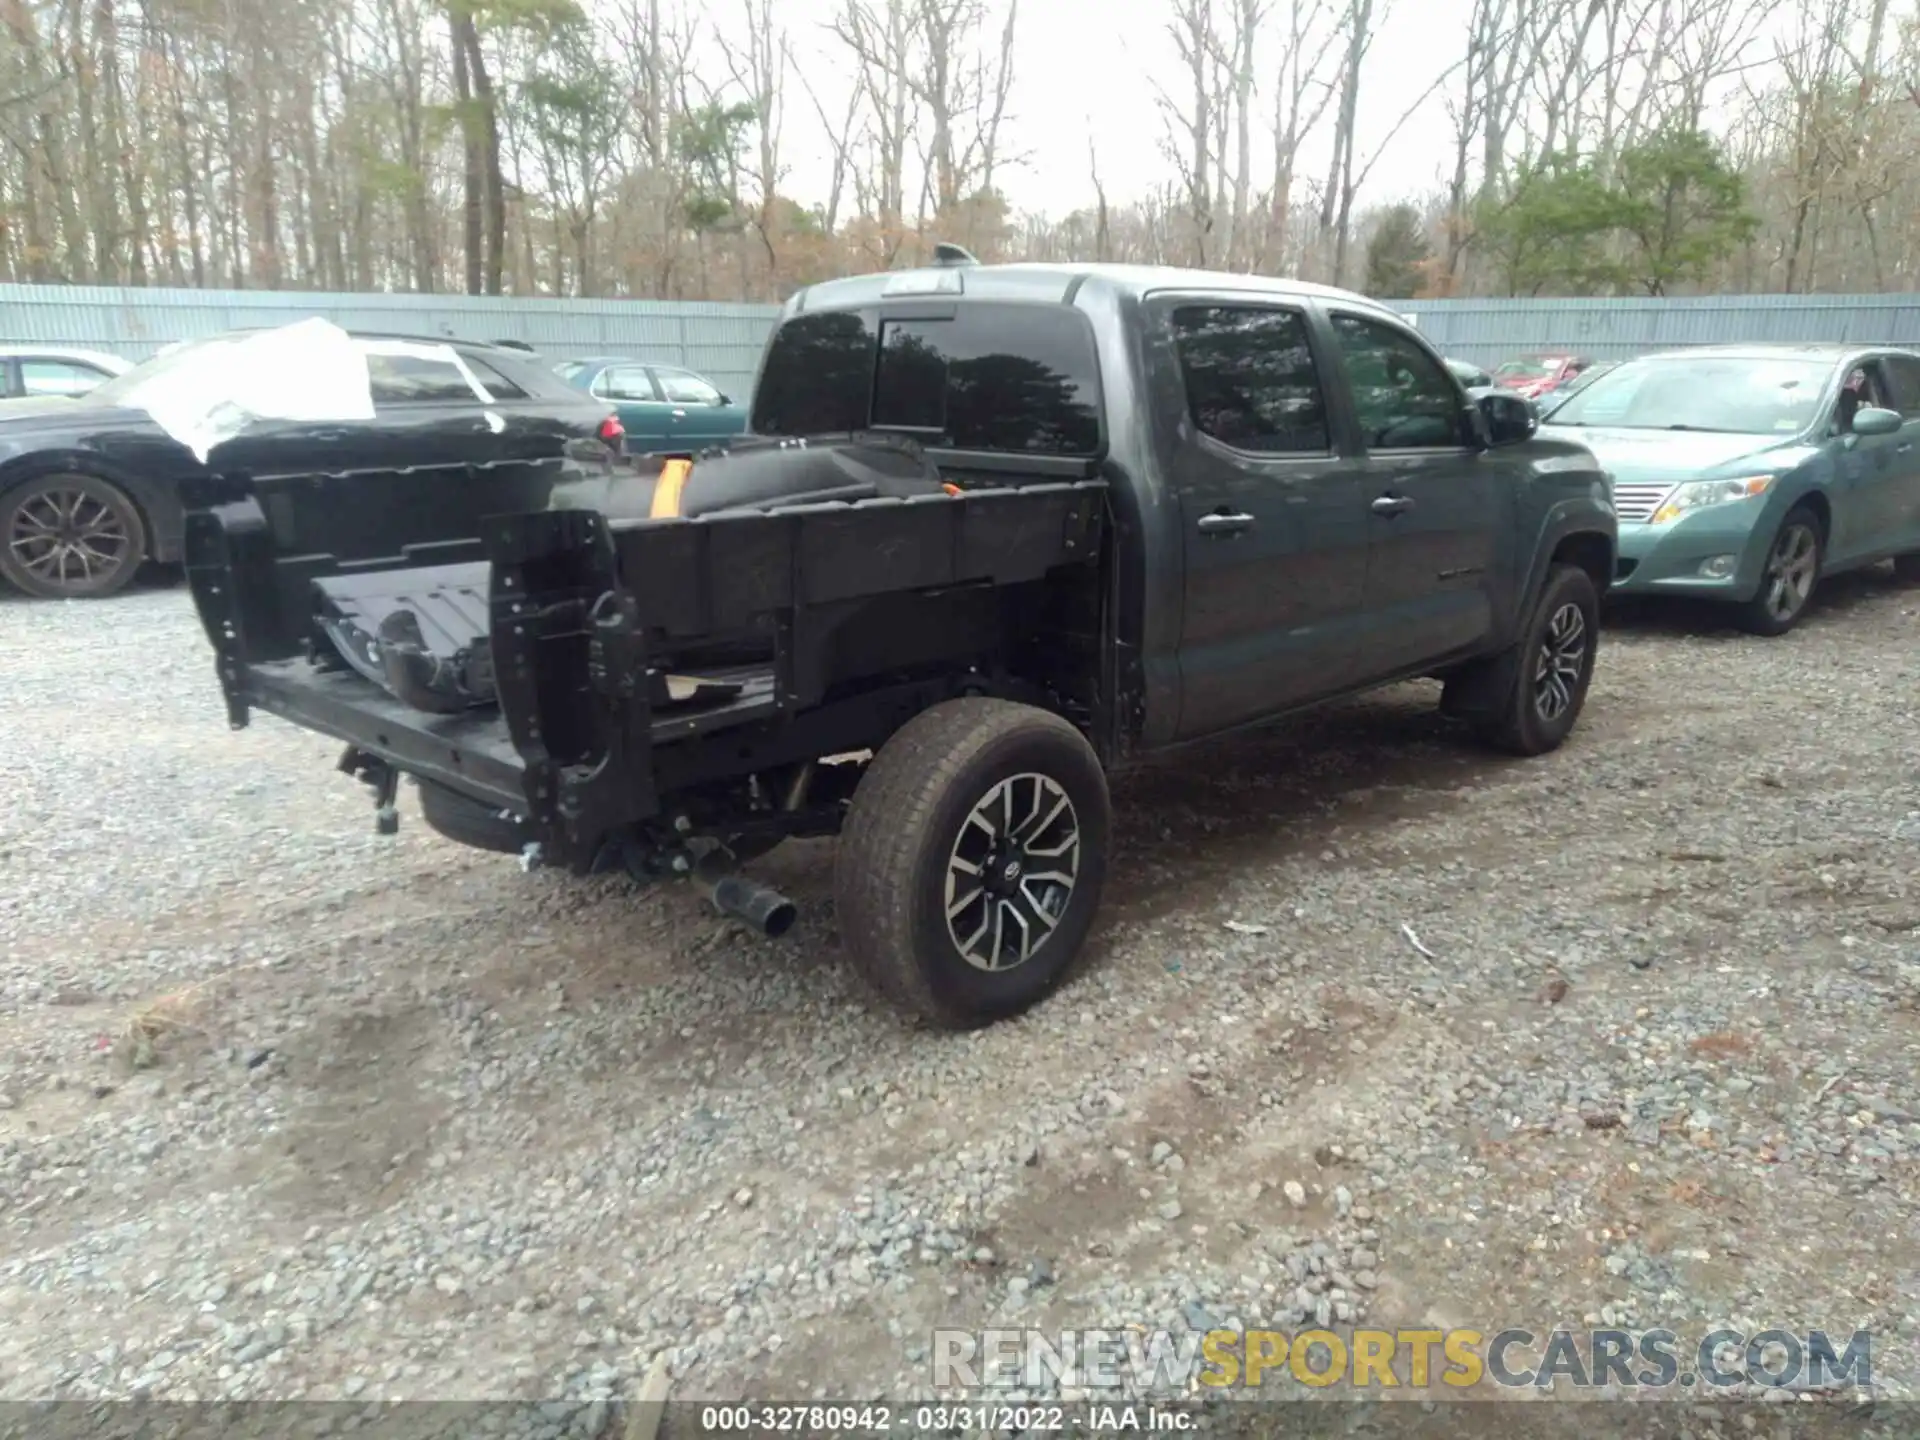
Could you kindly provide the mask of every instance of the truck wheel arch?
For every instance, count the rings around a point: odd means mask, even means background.
[[[1556,564],[1574,564],[1588,573],[1598,591],[1603,595],[1612,583],[1615,566],[1615,544],[1599,531],[1581,530],[1564,535],[1556,541],[1540,574],[1529,592],[1532,599]]]

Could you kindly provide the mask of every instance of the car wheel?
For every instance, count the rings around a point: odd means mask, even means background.
[[[1065,720],[1045,710],[993,699],[969,698],[939,704],[908,723],[875,756],[855,793],[835,860],[838,926],[849,955],[862,974],[895,1005],[943,1028],[971,1028],[1026,1010],[1056,987],[1077,956],[1098,909],[1107,861],[1112,811],[1104,772],[1086,739]]]
[[[81,474],[56,474],[31,480],[0,495],[0,575],[28,594],[45,598],[99,598],[117,593],[131,581],[146,555],[147,536],[138,509],[124,491],[100,478]]]
[[[1825,539],[1818,515],[1808,507],[1798,505],[1785,517],[1771,542],[1758,593],[1738,608],[1737,617],[1742,628],[1755,635],[1771,637],[1786,634],[1802,618],[1820,579]]]
[[[1476,728],[1484,741],[1515,755],[1536,756],[1558,748],[1570,734],[1582,711],[1596,661],[1600,632],[1599,595],[1590,574],[1575,565],[1556,565],[1551,571],[1510,660],[1506,686],[1497,704],[1476,719]]]
[[[1920,552],[1895,557],[1894,562],[1895,577],[1901,584],[1920,585]]]

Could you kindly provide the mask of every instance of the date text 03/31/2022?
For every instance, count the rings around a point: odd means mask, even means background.
[[[895,1432],[936,1435],[985,1432],[1064,1432],[1070,1428],[1096,1432],[1181,1432],[1193,1428],[1195,1415],[1179,1407],[1123,1404],[1097,1404],[1085,1407],[956,1403],[897,1407],[876,1405],[727,1405],[702,1407],[701,1433],[786,1433],[887,1434]]]

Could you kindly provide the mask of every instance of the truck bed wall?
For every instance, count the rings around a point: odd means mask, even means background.
[[[343,572],[392,570],[486,559],[486,522],[492,516],[544,510],[556,485],[578,478],[580,467],[569,459],[512,459],[493,464],[368,470],[345,474],[299,473],[262,477],[233,474],[189,481],[182,488],[187,511],[185,559],[204,621],[212,630],[206,585],[224,584],[217,611],[244,636],[246,658],[253,663],[292,658],[321,638],[313,623],[313,580]]]
[[[662,795],[680,786],[755,773],[759,768],[878,743],[924,699],[916,685],[951,691],[974,675],[988,689],[1009,663],[1037,662],[1052,642],[1084,690],[1093,671],[1051,628],[1097,613],[1106,495],[1099,481],[1076,481],[981,492],[714,515],[695,519],[616,522],[582,511],[502,518],[492,526],[495,661],[504,716],[528,765],[537,820],[571,830],[569,845],[581,850],[609,831],[657,816]],[[704,718],[655,712],[651,682],[665,666],[695,674],[699,652],[719,639],[736,648],[744,637],[760,637],[771,680],[763,706],[732,705],[726,739],[709,745]]]

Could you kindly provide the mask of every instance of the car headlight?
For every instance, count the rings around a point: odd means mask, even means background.
[[[1679,486],[1660,506],[1651,517],[1651,524],[1668,523],[1696,510],[1715,505],[1735,502],[1764,494],[1774,482],[1774,476],[1756,476],[1734,479],[1691,482]]]

